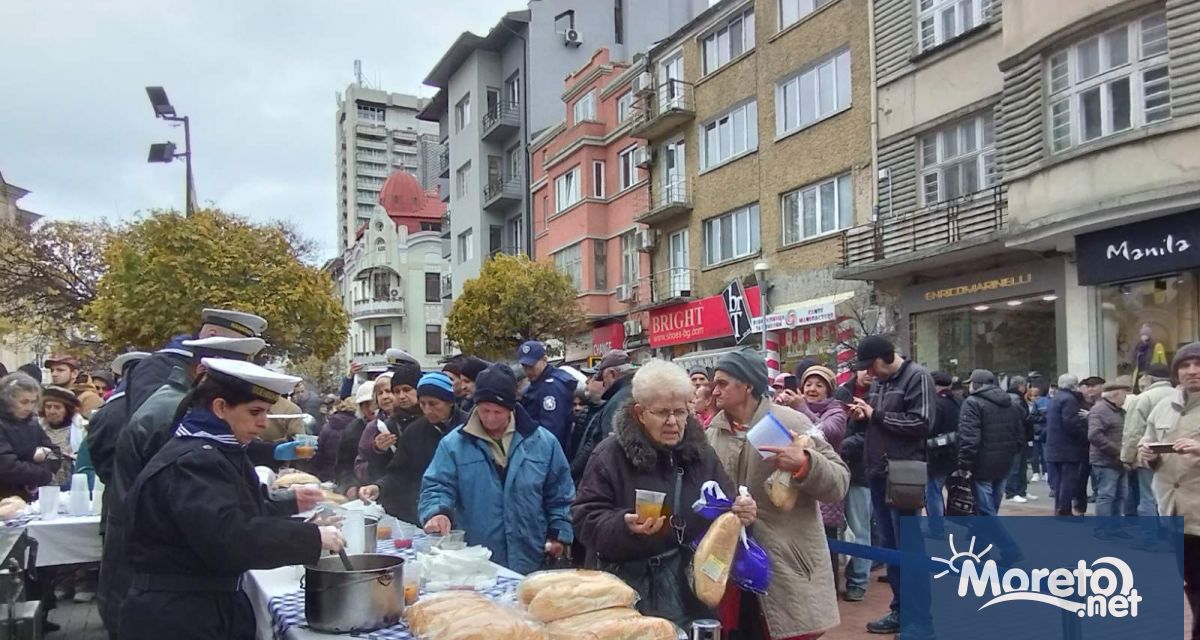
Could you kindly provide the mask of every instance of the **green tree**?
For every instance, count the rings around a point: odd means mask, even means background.
[[[571,339],[587,329],[587,324],[577,298],[578,292],[569,277],[559,272],[548,262],[532,262],[525,256],[511,256],[500,254],[486,263],[479,277],[465,282],[462,293],[454,302],[447,324],[447,337],[464,352],[490,359],[512,359],[518,346],[526,340]]]
[[[328,275],[300,260],[304,247],[296,247],[289,241],[295,237],[284,224],[259,225],[218,209],[202,209],[189,218],[176,211],[155,211],[114,235],[105,253],[107,271],[99,281],[96,298],[87,308],[86,317],[94,323],[107,343],[155,347],[176,334],[194,331],[202,308],[211,306],[237,309],[261,315],[270,323],[265,337],[273,354],[299,359],[312,356],[322,359],[330,357],[343,345],[349,321]]]

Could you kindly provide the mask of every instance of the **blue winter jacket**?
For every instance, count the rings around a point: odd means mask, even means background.
[[[547,430],[537,425],[521,406],[514,408],[515,432],[511,442],[506,473],[502,479],[486,442],[459,427],[443,438],[423,478],[418,513],[421,524],[439,514],[448,516],[455,528],[465,530],[468,545],[484,545],[492,551],[492,561],[524,575],[537,569],[543,564],[545,542],[551,538],[568,545],[574,540],[570,511],[575,496],[575,489],[564,453],[556,438]],[[473,413],[467,424],[478,419]]]
[[[1081,418],[1078,414],[1083,405],[1082,396],[1076,392],[1061,388],[1052,399],[1046,418],[1046,440],[1044,446],[1044,459],[1048,462],[1087,462],[1090,446],[1087,436],[1087,419]]]

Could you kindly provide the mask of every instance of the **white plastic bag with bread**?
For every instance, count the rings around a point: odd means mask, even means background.
[[[743,527],[737,516],[730,512],[719,515],[712,523],[697,547],[693,562],[693,588],[698,598],[710,607],[716,607],[724,595],[730,572]]]
[[[790,512],[795,506],[800,495],[800,489],[792,484],[792,476],[788,471],[779,470],[770,474],[764,483],[769,499],[774,506],[784,512]],[[799,435],[793,432],[793,438],[805,448],[811,448],[813,439],[808,435]]]
[[[531,617],[540,622],[547,623],[580,614],[615,607],[632,607],[639,597],[634,590],[618,578],[610,574],[601,572],[597,575],[580,576],[566,583],[557,583],[536,593],[529,603],[528,610]]]
[[[644,617],[633,608],[612,608],[569,617],[546,625],[547,640],[675,640],[676,633],[674,624],[662,618]]]

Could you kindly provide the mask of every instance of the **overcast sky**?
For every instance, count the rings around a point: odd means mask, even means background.
[[[120,219],[154,207],[183,207],[184,164],[146,164],[148,145],[171,140],[183,149],[183,132],[155,119],[143,87],[161,84],[180,114],[190,116],[198,199],[258,220],[291,219],[322,246],[324,258],[335,252],[335,95],[352,80],[354,59],[361,59],[367,81],[388,91],[433,95],[420,81],[462,30],[485,34],[504,11],[524,8],[523,0],[218,0],[187,1],[141,0],[4,0],[0,2],[0,83],[0,169],[6,180],[33,192],[20,202],[24,208],[55,219]]]

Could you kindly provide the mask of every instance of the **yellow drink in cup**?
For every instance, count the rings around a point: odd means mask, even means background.
[[[635,511],[639,522],[644,522],[651,519],[656,519],[662,516],[663,504],[665,500],[665,493],[653,491],[638,489],[636,493]]]

